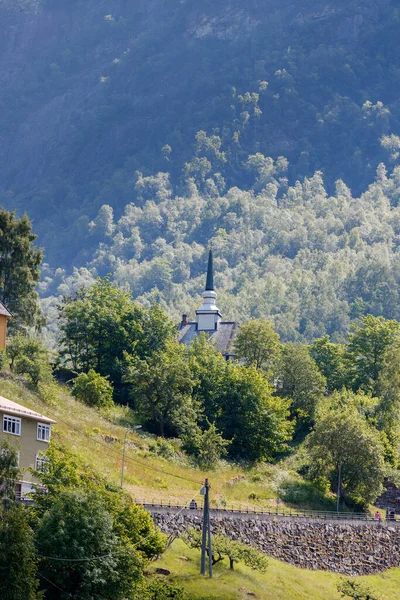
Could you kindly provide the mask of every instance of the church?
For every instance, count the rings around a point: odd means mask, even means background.
[[[234,346],[234,342],[239,330],[239,324],[236,322],[222,320],[222,315],[216,304],[217,295],[214,289],[213,256],[211,249],[209,255],[205,290],[202,294],[203,301],[201,306],[196,312],[196,321],[188,321],[188,315],[184,314],[181,322],[179,326],[178,338],[180,342],[186,345],[190,345],[194,338],[203,332],[208,336],[211,342],[217,350],[219,350],[226,360],[231,360],[235,358]]]

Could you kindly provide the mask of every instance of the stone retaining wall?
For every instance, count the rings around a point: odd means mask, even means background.
[[[373,522],[342,523],[308,520],[287,520],[277,519],[261,520],[247,515],[245,519],[211,515],[212,531],[221,533],[231,538],[255,547],[270,556],[300,567],[316,570],[326,570],[351,576],[378,573],[392,567],[400,567],[400,526],[396,525],[392,526]],[[201,524],[201,517],[198,512],[192,514],[188,511],[178,515],[164,511],[154,511],[152,516],[155,522],[164,532],[169,534],[181,532],[189,528],[199,528]]]

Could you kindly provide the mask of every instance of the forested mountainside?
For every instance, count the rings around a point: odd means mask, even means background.
[[[398,302],[397,213],[399,173],[396,168],[400,146],[400,52],[398,42],[400,12],[395,0],[372,2],[260,0],[138,0],[130,3],[125,0],[0,0],[0,204],[31,216],[50,265],[41,292],[56,296],[77,282],[110,272],[144,301],[159,294],[173,316],[196,305],[207,244],[212,238],[219,253],[218,276],[222,307],[228,317],[271,316],[284,338],[308,338],[327,332],[343,336],[352,317],[369,311],[399,318]],[[388,179],[381,165],[373,188],[363,195],[382,161],[394,175]]]

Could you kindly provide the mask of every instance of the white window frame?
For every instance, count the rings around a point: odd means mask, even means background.
[[[3,432],[8,434],[17,436],[21,436],[22,423],[20,418],[9,415],[3,415]],[[9,431],[7,427],[8,426],[6,425],[10,423],[12,428],[14,427],[17,431]]]
[[[45,472],[45,468],[48,464],[49,461],[48,458],[41,453],[37,454],[36,453],[35,466],[35,470],[38,472],[43,473]]]
[[[51,433],[51,428],[50,424],[41,423],[37,423],[37,440],[43,442],[48,442],[50,441]]]

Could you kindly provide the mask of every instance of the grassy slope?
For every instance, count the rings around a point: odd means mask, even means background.
[[[177,540],[161,559],[154,565],[153,570],[159,567],[165,568],[171,571],[171,577],[186,589],[191,600],[214,599],[232,600],[249,598],[248,591],[254,593],[258,599],[267,600],[337,600],[342,597],[337,591],[337,585],[342,580],[341,576],[320,571],[310,571],[297,568],[270,558],[268,569],[265,574],[258,573],[242,565],[238,565],[233,572],[229,571],[228,563],[218,564],[214,569],[214,577],[212,581],[199,575],[199,552],[188,549],[182,541]],[[400,596],[400,569],[392,569],[382,575],[355,578],[373,591],[380,600],[397,600]]]
[[[272,505],[276,494],[271,487],[269,479],[262,475],[261,481],[252,481],[256,475],[255,471],[246,473],[239,467],[226,465],[215,473],[206,473],[191,466],[186,457],[178,454],[172,459],[162,458],[149,450],[149,444],[155,444],[152,437],[142,433],[133,432],[128,435],[124,480],[126,489],[138,500],[171,500],[179,502],[189,501],[208,474],[212,485],[214,504],[223,498],[231,505]],[[0,379],[0,395],[8,398],[55,419],[57,423],[53,431],[53,439],[61,444],[65,445],[85,463],[89,464],[112,481],[119,482],[121,477],[122,449],[127,423],[134,424],[133,412],[117,406],[107,419],[98,411],[85,406],[73,399],[66,388],[55,385],[47,386],[40,396],[30,391],[22,383],[8,379]],[[161,472],[153,471],[151,467],[187,478],[189,481],[173,477]],[[259,500],[248,500],[251,493],[259,495]],[[137,460],[140,464],[129,461]],[[232,482],[236,477],[240,480]]]

